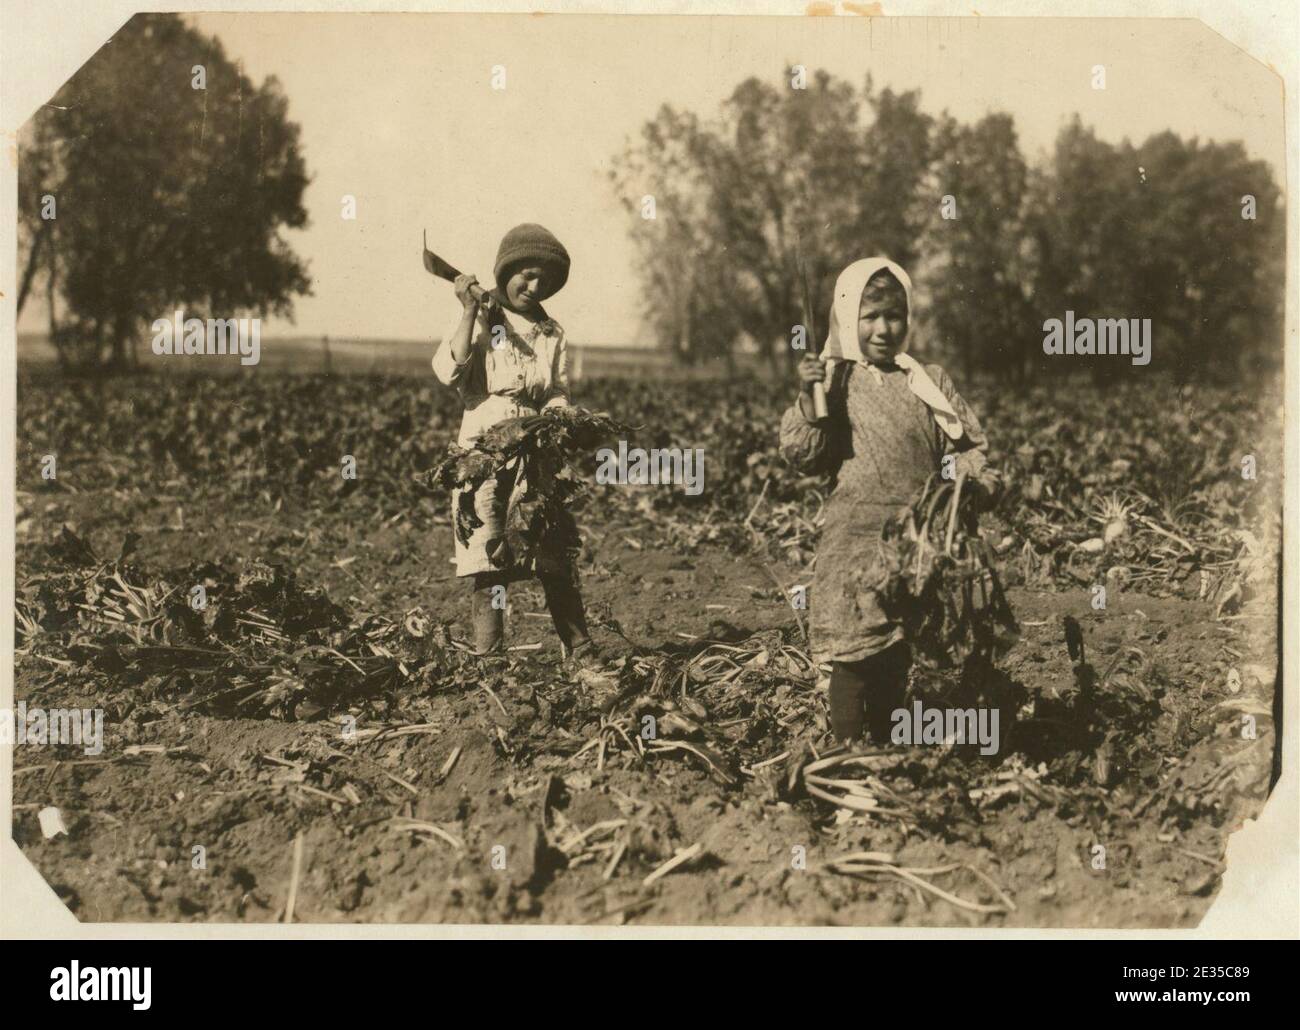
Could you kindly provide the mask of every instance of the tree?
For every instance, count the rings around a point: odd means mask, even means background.
[[[1026,228],[1035,250],[1034,308],[1041,318],[1062,317],[1068,308],[1081,317],[1151,318],[1154,362],[1184,378],[1211,371],[1232,375],[1280,349],[1284,249],[1281,195],[1266,164],[1249,160],[1240,144],[1185,141],[1172,132],[1157,133],[1139,146],[1104,143],[1076,117],[1060,131],[1051,161],[1033,177]],[[1120,362],[1095,361],[1090,364],[1095,381],[1122,374]],[[1256,218],[1242,218],[1244,197],[1252,197]],[[1062,362],[1041,362],[1052,371],[1066,371]]]
[[[1185,376],[1200,373],[1234,374],[1280,351],[1285,251],[1281,194],[1264,162],[1250,160],[1239,143],[1203,143],[1166,132],[1152,136],[1133,152],[1133,190],[1137,197],[1128,245],[1132,249],[1130,274],[1163,331],[1157,344],[1164,357]],[[1247,196],[1256,217],[1243,218]]]
[[[643,126],[640,146],[628,146],[609,174],[621,201],[630,216],[631,234],[641,259],[643,315],[660,346],[685,365],[720,356],[731,358],[732,343],[741,329],[736,306],[734,265],[726,260],[725,243],[714,227],[708,203],[709,187],[703,178],[713,143],[695,116],[664,105],[653,120]]]
[[[651,319],[661,337],[673,338],[680,320],[698,320],[698,307],[709,309],[710,351],[725,354],[742,333],[755,341],[772,364],[782,352],[790,362],[798,356],[789,345],[793,327],[801,322],[799,257],[808,271],[818,334],[824,334],[834,278],[847,259],[882,251],[907,264],[919,251],[923,217],[920,194],[929,160],[930,119],[919,111],[918,94],[874,93],[869,79],[862,92],[819,71],[803,90],[791,87],[789,78],[778,87],[752,77],[737,85],[713,125],[664,108],[643,130],[641,143],[617,159],[613,180],[632,216],[632,232],[643,254],[645,282],[657,308]],[[672,229],[647,227],[638,207],[653,183],[660,218],[677,217]]]
[[[300,201],[308,180],[299,145],[299,127],[287,119],[287,101],[273,76],[257,88],[225,55],[219,41],[192,30],[176,15],[137,15],[109,40],[32,119],[20,137],[20,259],[25,262],[19,300],[25,302],[35,279],[44,274],[50,299],[52,337],[65,364],[126,364],[128,349],[148,323],[180,306],[193,316],[231,317],[250,311],[291,315],[293,297],[311,292],[306,269],[279,234],[282,227],[302,228],[308,219]],[[63,318],[55,316],[56,299],[67,311]]]
[[[1050,157],[1034,168],[1025,162],[1011,115],[992,113],[971,126],[921,112],[919,93],[876,92],[869,78],[861,91],[820,71],[798,89],[791,69],[774,85],[752,77],[738,84],[713,123],[665,107],[616,164],[614,181],[631,212],[651,188],[660,196],[661,225],[633,218],[655,330],[678,354],[727,353],[742,334],[757,341],[774,368],[781,352],[792,362],[791,329],[800,322],[800,257],[810,280],[817,331],[823,335],[834,275],[854,258],[883,253],[911,270],[918,302],[912,321],[920,336],[957,359],[965,371],[1057,376],[1086,367],[1097,382],[1126,373],[1125,360],[1062,361],[1042,354],[1043,323],[1072,311],[1081,319],[1151,319],[1154,361],[1177,374],[1240,374],[1280,354],[1285,247],[1282,196],[1267,165],[1249,159],[1239,142],[1201,144],[1165,131],[1136,146],[1103,141],[1076,115],[1060,130]]]
[[[737,261],[743,289],[740,298],[743,326],[772,361],[781,352],[791,364],[798,355],[789,345],[791,328],[801,322],[799,259],[809,275],[816,332],[824,337],[835,276],[849,260],[882,252],[907,266],[919,252],[923,218],[921,194],[930,157],[931,119],[919,111],[919,93],[874,92],[869,77],[861,93],[819,70],[805,89],[774,87],[751,78],[740,84],[724,107],[717,157],[710,175],[716,223],[728,242],[727,252]]]
[[[936,133],[934,185],[926,247],[929,256],[924,275],[929,284],[929,309],[925,317],[934,327],[933,334],[959,362],[968,377],[975,368],[1007,370],[1022,378],[1026,372],[1024,358],[1042,334],[1026,298],[1032,287],[1030,267],[1024,244],[1024,211],[1028,188],[1028,168],[1019,148],[1013,120],[1008,114],[990,114],[973,126],[963,126],[945,115]]]

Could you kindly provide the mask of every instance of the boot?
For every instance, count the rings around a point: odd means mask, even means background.
[[[474,587],[472,597],[472,617],[475,653],[481,655],[501,653],[504,649],[504,607],[494,607],[493,600],[499,594],[494,588],[505,585],[502,577],[488,574],[481,574],[474,577]]]
[[[548,573],[539,575],[547,604],[554,626],[568,656],[575,658],[581,653],[590,655],[596,650],[590,638],[583,602],[577,583],[570,575]]]

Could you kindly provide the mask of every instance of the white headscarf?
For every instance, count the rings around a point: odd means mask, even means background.
[[[912,283],[907,273],[899,266],[885,257],[878,256],[855,261],[842,271],[836,281],[833,297],[829,333],[821,356],[828,363],[840,360],[864,364],[879,381],[883,379],[882,373],[863,356],[859,334],[859,315],[862,294],[869,280],[880,271],[887,271],[902,285],[908,305],[909,329],[893,359],[896,364],[906,371],[908,388],[930,408],[943,431],[954,440],[960,439],[964,432],[963,425],[948,399],[915,359],[906,353],[910,331]]]

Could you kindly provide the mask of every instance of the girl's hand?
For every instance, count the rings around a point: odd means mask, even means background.
[[[1004,490],[1004,484],[1001,474],[991,466],[986,465],[968,480],[967,486],[972,490],[977,500],[977,507],[980,512],[991,511],[997,507],[1002,497]]]
[[[811,396],[814,383],[825,382],[826,374],[825,363],[817,356],[807,353],[796,367],[801,389],[807,395]]]
[[[469,274],[462,274],[454,279],[454,289],[457,297],[466,311],[475,310],[481,302],[472,295],[470,287],[478,285],[476,276]]]

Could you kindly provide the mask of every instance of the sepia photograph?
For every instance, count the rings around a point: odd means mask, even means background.
[[[791,16],[230,11],[132,14],[106,33],[30,111],[9,111],[17,185],[13,327],[12,691],[2,701],[13,844],[79,924],[415,925],[577,928],[874,928],[895,931],[1196,930],[1224,893],[1231,838],[1277,802],[1282,752],[1284,393],[1288,274],[1286,83],[1275,69],[1194,17],[865,17],[818,3]]]

